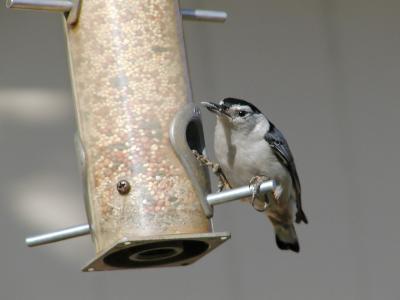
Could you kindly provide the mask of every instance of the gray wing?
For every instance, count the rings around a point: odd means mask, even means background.
[[[278,159],[285,167],[288,171],[292,179],[296,196],[296,205],[297,209],[296,218],[296,223],[300,223],[302,221],[307,224],[308,222],[307,218],[302,209],[301,196],[301,187],[294,160],[288,144],[285,138],[281,132],[270,122],[270,128],[265,137],[266,141],[268,142],[274,153]]]

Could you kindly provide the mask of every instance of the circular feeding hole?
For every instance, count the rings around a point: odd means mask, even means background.
[[[161,248],[157,248],[145,250],[135,253],[130,256],[129,257],[130,260],[135,261],[148,261],[161,260],[173,257],[182,253],[183,252],[183,248],[179,247],[159,247]]]
[[[110,254],[104,258],[104,263],[114,267],[123,268],[134,268],[159,266],[167,264],[180,265],[180,262],[186,262],[191,258],[197,257],[207,251],[209,247],[208,243],[198,240],[175,240],[171,241],[153,242],[148,242],[144,244],[130,246]]]

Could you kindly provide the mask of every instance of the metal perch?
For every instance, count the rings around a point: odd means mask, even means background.
[[[59,12],[64,13],[73,12],[75,8],[79,12],[80,0],[6,0],[6,8],[20,9],[37,10],[41,10],[55,12]],[[224,22],[227,18],[227,13],[223,11],[209,10],[195,9],[191,9],[187,8],[185,9],[180,9],[180,12],[183,18],[186,19],[201,21]],[[72,20],[71,18],[68,23],[72,24],[76,22],[78,18],[77,12],[75,13]]]
[[[29,237],[25,240],[27,246],[32,247],[43,245],[77,237],[90,234],[90,227],[88,224],[84,224],[59,230],[52,232],[40,235]],[[250,186],[244,186],[242,187],[233,189],[217,193],[209,194],[207,197],[207,201],[211,206],[218,205],[252,196],[253,191]],[[261,184],[260,189],[260,193],[266,193],[275,189],[276,185],[275,180],[271,180]]]

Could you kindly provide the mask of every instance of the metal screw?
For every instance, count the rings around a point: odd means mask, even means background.
[[[131,188],[131,187],[128,181],[126,180],[122,180],[117,183],[117,188],[118,192],[122,195],[125,195],[129,193]]]

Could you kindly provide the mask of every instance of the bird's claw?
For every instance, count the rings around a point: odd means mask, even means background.
[[[253,176],[255,177],[251,178],[249,185],[250,188],[252,188],[252,195],[251,204],[254,209],[260,212],[263,212],[268,208],[269,204],[268,198],[265,194],[265,199],[264,204],[262,208],[259,208],[256,204],[256,198],[260,191],[260,187],[262,183],[270,179],[264,176]]]
[[[223,191],[224,187],[224,184],[219,178],[218,183],[218,192],[219,192]]]
[[[228,181],[219,164],[218,163],[214,163],[208,159],[205,155],[200,154],[197,150],[192,150],[193,153],[196,159],[203,165],[209,167],[212,171],[218,178],[218,192],[220,192],[224,189],[231,189],[231,186]]]
[[[267,201],[264,201],[263,203],[263,207],[261,208],[258,207],[255,202],[257,198],[253,197],[252,198],[251,204],[254,209],[259,212],[263,212],[267,210],[269,205]]]

